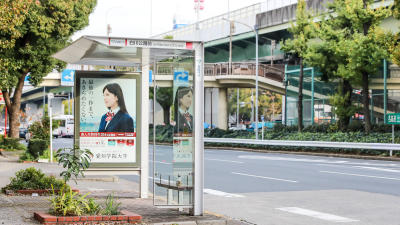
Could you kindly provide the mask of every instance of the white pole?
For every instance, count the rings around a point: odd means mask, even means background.
[[[394,144],[394,124],[392,124],[392,144]],[[392,156],[393,152],[393,150],[390,150],[390,156]]]
[[[52,164],[53,160],[53,145],[52,141],[53,137],[52,131],[53,133],[52,124],[52,99],[50,98],[48,98],[49,102],[49,110],[50,126],[50,161]]]
[[[237,123],[236,127],[238,128],[239,124],[239,88],[237,88]]]
[[[199,30],[200,29],[199,26],[199,18],[200,4],[200,0],[197,2],[197,10],[196,8],[197,14],[197,25],[196,29]]]
[[[68,93],[68,115],[72,115],[70,113],[70,104],[71,106],[70,99],[70,93]]]
[[[262,139],[263,141],[264,133],[264,120],[262,120]]]
[[[229,27],[230,25],[230,39],[229,54],[229,70],[227,74],[230,75],[232,74],[232,31],[233,23],[235,22],[231,21]]]
[[[254,30],[253,30],[255,33],[256,43],[255,48],[256,46],[256,97],[255,101],[256,107],[256,128],[257,128],[255,132],[256,140],[258,140],[258,35],[256,31]]]
[[[152,22],[152,0],[150,0],[150,39],[152,36],[152,27],[153,29]]]
[[[255,33],[256,43],[256,100],[255,98],[256,106],[256,125],[257,129],[255,131],[256,139],[258,139],[258,35],[255,29],[248,25],[244,23],[236,21],[233,21],[242,24],[248,27]],[[230,21],[229,19],[223,18],[222,19]]]
[[[109,9],[108,9],[106,13],[106,24],[107,32],[106,33],[108,37],[109,35],[109,31],[108,16],[108,12],[113,9],[118,8],[122,8],[120,7],[114,7]]]

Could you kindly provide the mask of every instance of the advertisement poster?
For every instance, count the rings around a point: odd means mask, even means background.
[[[175,124],[174,129],[173,147],[174,155],[173,162],[176,163],[192,162],[193,154],[192,156],[193,150],[192,152],[193,147],[192,143],[193,139],[193,126],[194,122],[193,113],[193,89],[189,85],[189,76],[187,71],[174,72],[174,84],[173,89],[174,97],[174,116],[173,123]]]
[[[80,148],[89,149],[93,154],[92,163],[136,163],[136,79],[96,78],[80,78],[80,106],[79,110],[80,116]]]

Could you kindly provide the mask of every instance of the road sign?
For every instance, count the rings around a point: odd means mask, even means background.
[[[32,85],[29,80],[30,76],[30,71],[25,77],[24,82],[24,86],[32,86]]]
[[[74,86],[74,80],[75,74],[75,70],[69,70],[67,69],[63,71],[61,75],[61,86]]]
[[[153,75],[153,71],[151,70],[149,70],[149,85],[151,85],[153,81],[153,78],[152,80],[153,77],[152,78]]]
[[[174,72],[174,83],[178,83],[176,84],[181,86],[184,85],[188,85],[189,83],[189,73],[186,71],[178,71]]]
[[[264,121],[264,115],[261,115],[261,120]]]
[[[387,123],[390,124],[400,124],[400,113],[394,113],[390,114],[387,114]]]

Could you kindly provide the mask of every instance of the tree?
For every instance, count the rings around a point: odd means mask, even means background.
[[[165,125],[170,125],[170,109],[174,102],[173,101],[173,88],[171,87],[160,87],[162,88],[158,88],[156,94],[156,100],[160,105],[163,109],[164,121]]]
[[[365,128],[366,133],[370,132],[371,128],[371,121],[369,105],[369,76],[377,73],[378,67],[382,64],[382,60],[389,57],[389,45],[392,41],[392,36],[390,32],[384,29],[379,27],[381,21],[391,15],[391,9],[381,6],[375,9],[372,8],[373,0],[352,1],[344,0],[336,0],[328,5],[328,9],[335,13],[322,15],[320,25],[313,23],[318,35],[323,41],[314,48],[310,48],[311,56],[307,62],[319,62],[325,76],[332,78],[343,78],[343,88],[342,92],[343,96],[347,96],[345,106],[351,106],[351,94],[346,94],[352,91],[351,85],[361,85],[363,90],[363,105]],[[349,113],[348,115],[339,119],[344,120],[343,125],[349,121]]]
[[[291,27],[287,30],[293,35],[293,39],[289,39],[285,41],[286,42],[281,41],[281,49],[287,52],[291,51],[299,56],[300,60],[299,85],[298,108],[298,130],[302,132],[303,126],[303,72],[303,68],[304,64],[303,59],[307,51],[309,42],[313,37],[314,33],[310,25],[313,21],[314,18],[312,13],[306,10],[306,4],[305,0],[299,0],[297,5],[296,16],[296,24],[292,21],[290,21]]]
[[[0,48],[0,88],[4,96],[10,119],[10,137],[19,137],[18,129],[19,115],[20,110],[22,89],[26,75],[30,72],[30,82],[35,86],[40,84],[45,76],[54,69],[61,70],[67,64],[51,57],[52,54],[60,50],[70,42],[70,38],[75,32],[84,28],[89,22],[88,17],[97,4],[97,0],[38,0],[28,8],[23,21],[19,23],[12,24],[19,33],[18,39],[12,32],[0,32],[0,39],[11,40],[15,39],[14,45],[7,48]],[[11,17],[18,16],[18,12],[11,11]],[[2,4],[15,1],[0,0]]]
[[[259,105],[258,109],[259,115],[263,115],[271,120],[273,114],[277,115],[282,113],[282,96],[278,94],[274,93],[271,94],[267,91],[261,91],[261,93],[259,96]],[[251,111],[252,113],[251,99],[252,89],[239,89],[239,102],[245,103],[239,108],[239,115],[242,115],[243,118],[252,118]],[[237,89],[236,88],[232,89],[228,89],[228,114],[232,115],[237,113]],[[272,96],[276,97],[273,101]],[[255,106],[254,109],[255,111]]]

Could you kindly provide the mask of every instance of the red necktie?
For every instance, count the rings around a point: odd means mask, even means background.
[[[187,113],[183,113],[184,118],[185,116],[186,121],[190,121],[189,122],[191,121],[189,112],[185,112]]]
[[[107,112],[106,116],[107,114],[107,119],[106,117],[105,121],[111,121],[115,113]]]

